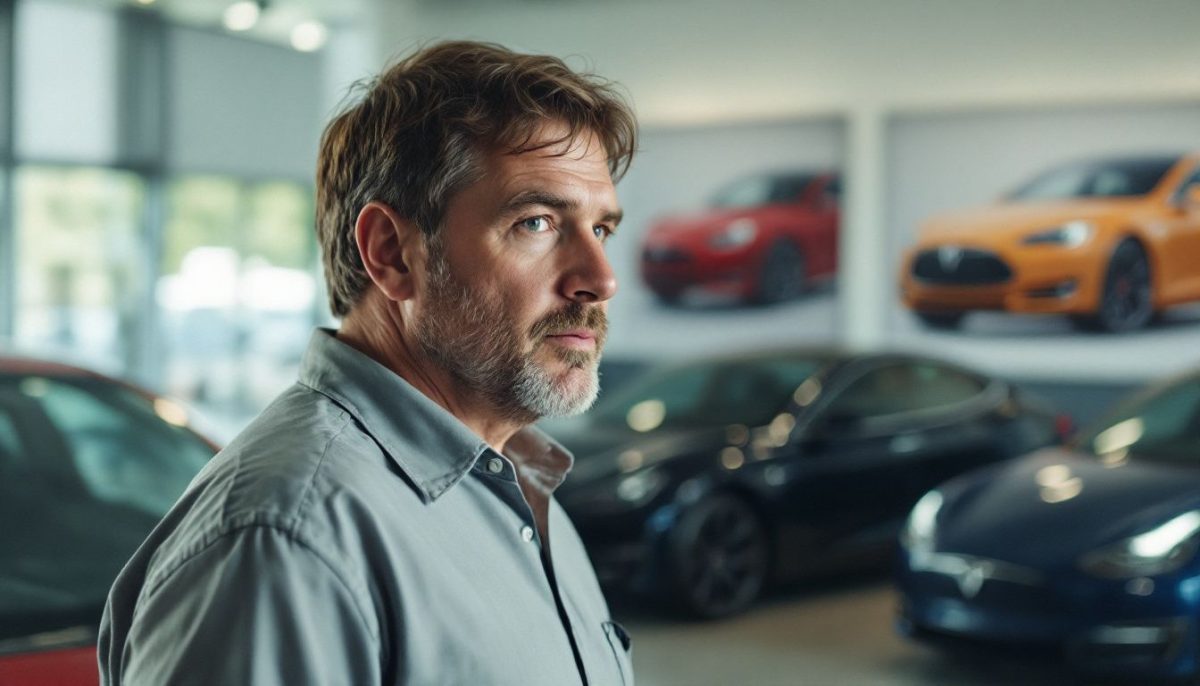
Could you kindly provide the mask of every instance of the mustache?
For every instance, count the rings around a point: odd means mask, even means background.
[[[574,302],[570,304],[561,310],[551,313],[534,324],[531,331],[531,336],[536,340],[560,331],[579,328],[586,328],[592,331],[596,337],[597,347],[603,344],[607,335],[608,325],[606,312],[601,307]]]

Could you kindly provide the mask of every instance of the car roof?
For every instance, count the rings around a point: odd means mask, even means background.
[[[21,374],[33,374],[55,376],[101,378],[116,381],[101,374],[78,367],[72,365],[27,357],[0,354],[0,373]]]

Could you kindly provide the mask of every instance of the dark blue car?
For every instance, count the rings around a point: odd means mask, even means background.
[[[909,635],[955,645],[968,638],[972,644],[1048,647],[1084,671],[1140,677],[1196,676],[1200,669],[1200,485],[1200,372],[1155,387],[1133,398],[1067,449],[1047,449],[952,480],[925,495],[913,509],[904,532],[898,583],[902,595],[898,628]]]

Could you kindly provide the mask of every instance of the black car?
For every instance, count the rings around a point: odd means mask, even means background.
[[[672,599],[679,609],[698,617],[719,617],[745,610],[768,584],[887,558],[910,509],[922,494],[948,478],[978,466],[1013,457],[1060,440],[1061,418],[1004,382],[945,362],[899,354],[852,355],[830,350],[793,350],[722,357],[652,369],[606,398],[582,418],[545,427],[577,455],[575,467],[556,495],[577,526],[605,586]]]

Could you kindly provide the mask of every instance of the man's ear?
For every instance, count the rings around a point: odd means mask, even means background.
[[[389,206],[380,202],[374,201],[365,205],[358,215],[355,226],[355,237],[358,250],[366,271],[372,281],[389,300],[400,301],[411,298],[414,292],[413,269],[415,263],[423,260],[423,242],[415,222],[401,217]]]

